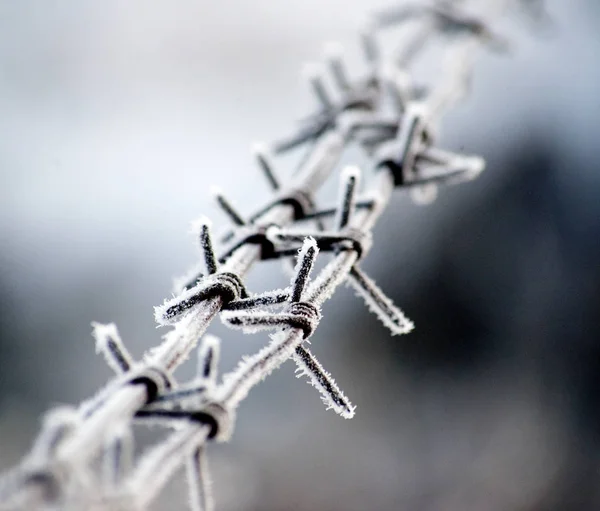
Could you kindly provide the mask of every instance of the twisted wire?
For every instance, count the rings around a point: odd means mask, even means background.
[[[329,47],[327,61],[340,98],[332,97],[320,75],[312,72],[309,81],[321,110],[305,118],[293,133],[255,151],[258,163],[276,196],[253,214],[241,215],[219,190],[213,195],[233,224],[231,232],[215,245],[208,222],[200,220],[198,237],[206,272],[192,272],[177,289],[177,295],[154,310],[158,324],[172,326],[162,342],[137,361],[129,354],[114,325],[93,324],[97,350],[117,375],[99,393],[76,408],[57,413],[47,420],[32,450],[14,470],[0,478],[0,509],[146,509],[181,465],[187,464],[191,510],[211,509],[205,448],[207,441],[227,441],[233,432],[237,407],[254,386],[289,358],[297,363],[299,376],[306,375],[327,406],[346,419],[354,416],[355,408],[304,343],[314,333],[321,319],[320,307],[343,282],[351,285],[393,334],[411,332],[412,323],[358,266],[371,246],[371,231],[395,189],[407,189],[415,201],[431,201],[440,186],[472,180],[483,170],[484,162],[480,157],[452,153],[435,147],[433,134],[441,115],[468,92],[474,50],[481,46],[501,51],[507,42],[482,20],[469,14],[455,2],[434,2],[426,7],[394,8],[376,14],[361,37],[368,73],[354,81],[346,69],[338,47]],[[226,325],[251,332],[273,330],[270,342],[218,381],[218,341],[203,333],[218,314]],[[345,147],[354,143],[370,157],[374,171],[364,191],[359,191],[360,171],[354,167],[342,172],[339,202],[335,207],[319,208],[313,195],[336,169]],[[428,40],[440,34],[448,38],[449,73],[431,91],[413,83],[407,70]],[[272,258],[297,261],[289,288],[252,294],[244,286],[243,277],[256,262]],[[132,460],[132,422],[155,422],[173,430],[165,440],[150,448],[137,462]],[[380,48],[375,34],[414,18],[422,19],[422,30],[388,58]],[[297,173],[287,183],[277,175],[270,154],[280,155],[298,147],[309,147]],[[198,373],[193,381],[180,384],[172,372],[198,348]],[[311,279],[317,252],[331,260]],[[96,473],[93,461],[104,457],[103,474]],[[395,110],[391,115],[384,105],[390,98]]]

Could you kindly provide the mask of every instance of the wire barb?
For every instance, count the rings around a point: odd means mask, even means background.
[[[208,275],[212,275],[216,273],[218,269],[218,265],[216,256],[214,252],[212,238],[210,230],[211,224],[210,220],[204,217],[202,217],[193,223],[192,230],[193,232],[197,232],[200,250],[201,250]]]
[[[268,155],[268,150],[264,144],[255,144],[253,148],[253,152],[259,166],[273,191],[278,191],[281,187],[280,183],[276,176]]]
[[[219,206],[228,217],[232,221],[234,225],[239,226],[246,225],[246,222],[233,206],[225,197],[222,192],[220,188],[212,187],[211,189],[211,193]]]
[[[299,302],[301,298],[307,283],[317,255],[319,250],[315,241],[314,238],[306,238],[298,256],[298,261],[295,270],[295,275],[291,283],[292,290],[290,298],[290,302]]]
[[[369,277],[355,265],[351,270],[348,277],[348,282],[363,299],[371,311],[375,313],[382,322],[394,335],[408,333],[414,329],[414,324],[393,303]]]
[[[134,362],[132,357],[123,343],[116,327],[115,323],[105,324],[101,324],[96,322],[92,322],[93,331],[92,334],[96,341],[96,353],[101,353],[109,366],[116,374],[121,374],[126,372],[132,367]]]
[[[297,365],[297,377],[308,376],[309,380],[312,386],[318,389],[322,396],[323,402],[327,405],[327,409],[333,409],[336,413],[344,418],[349,419],[353,417],[355,413],[355,408],[350,402],[339,388],[330,374],[326,372],[318,360],[312,354],[309,349],[302,346],[297,346],[293,358]]]
[[[356,167],[346,167],[342,173],[342,176],[340,190],[340,202],[337,214],[336,223],[337,229],[341,231],[350,223],[351,215],[355,208],[356,189],[357,189],[360,176],[360,170]]]
[[[198,359],[197,380],[208,385],[214,385],[216,381],[220,354],[220,339],[216,336],[207,334],[203,338],[198,349]]]

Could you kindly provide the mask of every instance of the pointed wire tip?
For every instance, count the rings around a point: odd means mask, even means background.
[[[420,101],[414,100],[410,102],[409,108],[408,106],[407,111],[410,111],[411,115],[419,117],[423,119],[427,117],[430,113],[430,109],[428,105],[425,101]]]
[[[486,165],[485,159],[481,157],[477,156],[467,157],[466,161],[467,167],[466,176],[469,180],[477,178],[485,169]]]
[[[308,255],[313,258],[317,257],[319,250],[317,242],[314,238],[309,236],[304,239],[303,244],[299,252],[298,258],[300,259]]]
[[[158,326],[164,326],[170,324],[171,324],[165,316],[166,306],[163,304],[164,305],[154,306],[154,319]]]
[[[352,419],[355,415],[356,406],[353,406],[349,408],[347,412],[340,414],[342,418],[347,419]]]
[[[319,252],[318,244],[314,238],[309,236],[305,238],[301,247],[298,252],[297,263],[295,269],[295,274],[294,281],[299,271],[302,268],[311,268],[306,271],[310,271]]]
[[[210,193],[211,197],[216,198],[222,196],[223,196],[223,191],[220,187],[215,185],[211,185],[209,188],[209,195]]]
[[[258,141],[251,144],[250,151],[254,158],[268,162],[269,162],[274,158],[273,153],[274,153],[272,145],[268,143],[260,141]]]
[[[191,222],[190,228],[190,232],[195,235],[199,235],[203,230],[212,228],[212,220],[207,217],[203,215],[196,219]]]
[[[356,406],[348,403],[345,407],[335,407],[330,405],[327,400],[322,397],[321,399],[324,403],[324,404],[328,405],[326,410],[334,409],[335,413],[344,419],[348,420],[354,418],[355,414]]]
[[[250,149],[252,154],[257,157],[265,156],[270,152],[269,145],[264,142],[258,141],[251,144],[251,148]]]
[[[96,354],[102,352],[105,348],[110,338],[114,338],[112,339],[118,338],[119,334],[115,323],[104,324],[96,322],[90,322],[93,329],[92,334],[96,342],[95,346],[96,350]]]
[[[211,334],[205,334],[202,338],[201,349],[205,350],[212,349],[220,349],[221,340],[218,336]]]
[[[399,308],[395,306],[391,299],[387,297],[375,282],[358,267],[354,266],[346,282],[354,289],[358,296],[362,297],[369,310],[376,315],[381,322],[391,331],[392,335],[398,335],[410,333],[414,328],[414,323],[408,318],[404,314]]]
[[[210,353],[213,358],[213,362],[220,355],[221,339],[215,335],[209,334],[205,334],[202,338],[200,343],[199,350],[199,357],[206,357]]]
[[[258,160],[261,165],[269,165],[273,158],[273,153],[271,148],[269,144],[262,142],[256,142],[251,145],[250,151],[253,157]]]
[[[157,324],[157,328],[163,326],[172,325],[176,324],[188,310],[177,306],[181,301],[185,301],[185,298],[191,296],[192,288],[191,290],[185,291],[180,295],[169,300],[165,300],[162,305],[154,306],[154,319]]]
[[[361,169],[357,166],[353,165],[349,165],[342,170],[341,175],[343,182],[347,182],[350,180],[359,181],[361,174]]]

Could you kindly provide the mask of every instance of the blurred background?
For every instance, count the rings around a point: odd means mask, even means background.
[[[313,388],[296,378],[290,361],[257,388],[241,406],[232,443],[209,448],[218,510],[302,510],[591,510],[600,506],[600,327],[597,320],[600,309],[600,65],[600,7],[597,1],[547,2],[556,26],[541,34],[513,13],[496,26],[513,41],[510,56],[481,53],[473,79],[473,94],[444,118],[439,146],[485,156],[489,167],[478,181],[442,190],[437,201],[428,207],[415,206],[404,192],[398,192],[374,233],[375,245],[363,266],[417,325],[412,334],[394,339],[346,288],[325,306],[323,323],[313,338],[313,350],[357,407],[357,417],[348,422],[325,410]],[[90,321],[115,322],[128,346],[137,357],[160,340],[151,309],[170,294],[172,279],[198,260],[188,222],[205,213],[219,226],[227,223],[210,202],[209,185],[220,185],[243,212],[251,212],[270,196],[249,154],[250,144],[288,133],[294,121],[315,107],[299,72],[304,62],[321,59],[324,41],[342,41],[353,73],[362,70],[356,36],[367,13],[390,2],[358,0],[241,0],[107,1],[0,0],[0,470],[15,464],[30,446],[44,411],[59,403],[78,403],[104,384],[111,374],[94,352]],[[252,353],[266,342],[266,336],[244,336],[225,330],[217,320],[209,331],[223,337],[223,371],[231,369],[241,354]],[[254,269],[247,283],[255,291],[282,285],[286,279],[278,265],[265,265]],[[155,509],[185,509],[184,477],[178,478],[164,494]],[[289,175],[293,165],[278,159],[279,175]],[[326,188],[321,203],[332,202],[334,186]],[[439,61],[431,60],[430,77],[439,77]],[[193,367],[183,366],[181,377],[192,375]]]

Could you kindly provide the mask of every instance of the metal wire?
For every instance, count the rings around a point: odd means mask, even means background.
[[[344,281],[350,283],[393,334],[409,333],[414,325],[357,265],[371,247],[370,233],[396,188],[407,188],[415,199],[425,202],[434,198],[438,187],[475,178],[484,167],[483,159],[442,150],[433,145],[432,127],[446,110],[467,94],[474,53],[479,46],[498,48],[502,40],[482,21],[451,2],[440,2],[409,9],[391,9],[377,14],[362,33],[367,74],[353,81],[336,46],[328,49],[329,68],[339,96],[330,95],[321,76],[312,72],[309,81],[322,109],[304,120],[292,134],[256,151],[258,162],[276,197],[253,215],[240,215],[220,191],[214,197],[233,222],[232,232],[220,243],[213,242],[208,221],[198,222],[198,236],[206,271],[184,279],[177,296],[154,310],[158,323],[172,326],[162,343],[134,362],[114,326],[93,324],[97,347],[117,376],[95,396],[74,409],[53,412],[45,422],[37,442],[21,464],[0,479],[0,509],[96,509],[101,510],[146,509],[183,464],[187,465],[191,510],[212,509],[204,445],[210,441],[228,441],[235,423],[237,406],[257,383],[291,357],[297,364],[300,375],[307,375],[327,406],[345,418],[352,418],[356,409],[304,344],[321,321],[320,307]],[[212,335],[202,338],[211,322],[219,313],[225,325],[251,332],[273,330],[270,342],[257,353],[241,361],[234,371],[218,382],[218,342]],[[353,167],[342,174],[338,205],[318,209],[313,195],[337,169],[342,152],[349,145],[358,145],[370,156],[374,170],[364,190],[359,191],[359,170]],[[411,81],[406,71],[428,39],[441,35],[450,39],[446,51],[447,75],[428,93]],[[241,281],[252,265],[269,258],[297,261],[289,288],[249,295]],[[174,430],[166,439],[148,450],[139,460],[132,460],[132,422],[156,422]],[[397,27],[413,17],[422,20],[421,30],[388,57],[378,43],[377,31]],[[287,185],[274,171],[269,153],[280,154],[299,146],[309,147],[309,153]],[[197,378],[179,385],[172,372],[197,348],[199,353]],[[319,250],[331,254],[329,263],[311,280],[311,271]],[[390,99],[397,111],[390,113],[385,103]],[[93,462],[103,457],[102,471]],[[388,71],[398,65],[396,75]]]

